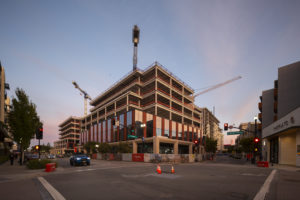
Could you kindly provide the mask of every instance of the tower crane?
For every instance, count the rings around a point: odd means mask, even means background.
[[[88,115],[87,114],[87,99],[92,100],[90,96],[88,95],[86,91],[82,90],[79,86],[75,81],[72,81],[72,83],[75,87],[76,88],[81,92],[80,94],[84,96],[84,116]]]
[[[198,96],[208,92],[212,90],[216,89],[232,82],[242,78],[241,76],[238,76],[236,77],[221,83],[215,85],[205,90],[195,94],[193,97],[194,99]]]

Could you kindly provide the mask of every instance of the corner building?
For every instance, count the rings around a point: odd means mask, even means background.
[[[258,106],[260,110],[259,117],[262,123],[262,133],[263,143],[262,150],[264,159],[265,159],[273,163],[283,164],[296,166],[300,167],[300,77],[300,62],[297,62],[278,68],[278,80],[274,80],[274,88],[262,92],[261,101]]]
[[[134,135],[139,138],[129,141],[132,145],[133,153],[162,153],[184,154],[193,153],[194,150],[193,141],[197,139],[202,143],[203,136],[201,130],[201,109],[195,105],[193,96],[194,90],[162,66],[156,62],[144,70],[139,69],[132,71],[89,103],[93,107],[90,114],[81,119],[81,127],[80,142],[81,146],[87,142],[92,141],[103,143],[107,142],[112,145],[116,145],[120,142],[128,140],[128,135]],[[200,144],[200,148],[195,149],[201,153],[205,150]],[[119,122],[119,126],[113,126],[113,119]],[[141,126],[142,124],[146,127]]]

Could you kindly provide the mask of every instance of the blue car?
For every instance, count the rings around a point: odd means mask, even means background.
[[[70,159],[70,165],[74,166],[79,165],[90,165],[90,157],[85,154],[75,154],[71,156]]]

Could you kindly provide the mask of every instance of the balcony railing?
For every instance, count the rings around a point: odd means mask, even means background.
[[[170,108],[170,106],[160,101],[158,101],[156,102],[166,107]]]
[[[182,113],[182,111],[173,107],[171,107],[171,109],[176,111],[180,113]]]
[[[146,107],[150,105],[155,103],[155,101],[150,101],[152,102],[149,102],[141,106],[142,107]]]

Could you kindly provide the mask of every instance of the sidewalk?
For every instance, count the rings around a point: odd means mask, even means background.
[[[269,163],[269,168],[274,169],[284,170],[289,171],[300,172],[300,167],[293,166],[287,165],[277,164],[273,164],[273,167],[271,163]]]
[[[29,170],[26,166],[27,165],[19,165],[19,164],[15,159],[14,165],[10,165],[10,161],[8,161],[0,165],[0,183],[3,182],[17,180],[29,178],[38,176],[43,174],[44,173],[44,169],[33,170]]]

